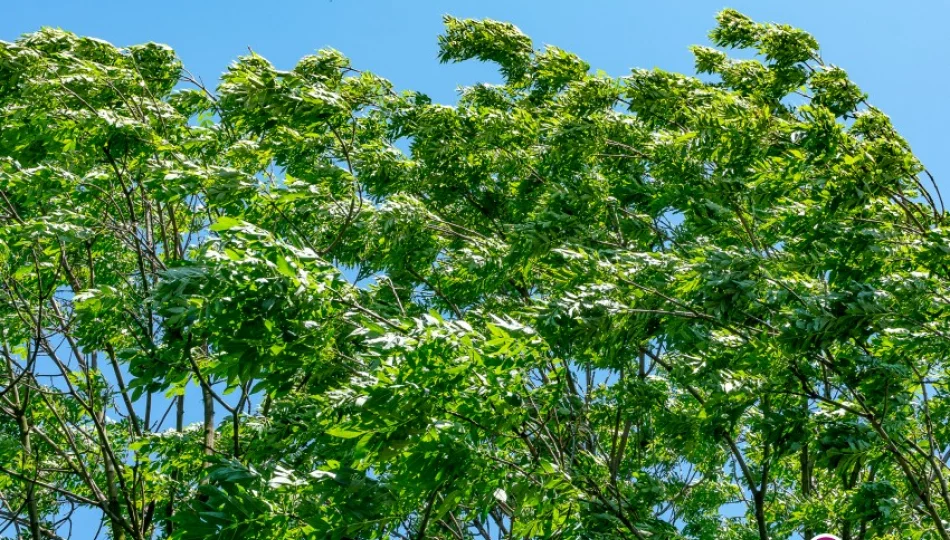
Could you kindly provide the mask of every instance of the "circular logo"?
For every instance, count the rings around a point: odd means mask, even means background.
[[[841,540],[840,538],[834,535],[830,534],[820,534],[811,539],[813,540]]]

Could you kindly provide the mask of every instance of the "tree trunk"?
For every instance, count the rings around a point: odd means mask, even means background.
[[[25,497],[25,505],[27,509],[29,521],[29,525],[32,537],[38,539],[43,538],[40,523],[40,519],[37,502],[35,496],[35,484],[26,486]],[[29,423],[26,418],[25,412],[21,409],[17,417],[17,421],[21,437],[21,443],[23,447],[21,459],[21,472],[26,473],[28,469],[28,462],[32,454],[30,431]]]
[[[760,540],[768,540],[769,538],[766,519],[764,511],[764,491],[760,490],[756,490],[753,494],[755,516]]]
[[[124,524],[120,522],[121,511],[121,504],[119,498],[119,487],[115,464],[110,457],[108,452],[109,444],[106,434],[106,423],[105,406],[95,409],[96,421],[101,427],[102,433],[100,442],[107,486],[107,502],[109,509],[112,532],[114,540],[126,540],[126,534]],[[91,353],[90,366],[93,372],[98,371],[98,357],[96,353]],[[90,394],[90,403],[95,408],[95,397]]]
[[[811,465],[810,460],[808,442],[803,444],[800,454],[800,486],[803,499],[807,500],[811,498],[812,488]],[[814,531],[806,524],[803,531],[805,540],[810,540],[814,535]]]
[[[169,497],[166,509],[166,513],[165,530],[169,536],[173,533],[174,527],[172,520],[175,510],[177,483],[180,479],[180,475],[179,471],[175,471],[172,475],[173,482],[169,492]],[[183,432],[184,416],[184,395],[176,397],[175,407],[176,405],[176,421],[175,428],[178,433]]]
[[[214,451],[215,428],[214,423],[214,402],[210,387],[210,379],[207,386],[202,384],[202,398],[204,410],[203,427],[204,425],[204,452],[206,456],[212,455]]]

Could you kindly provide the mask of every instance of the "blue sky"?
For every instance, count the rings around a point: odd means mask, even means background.
[[[516,24],[535,40],[536,45],[553,44],[581,55],[595,68],[620,76],[634,67],[659,67],[669,71],[694,72],[688,45],[704,43],[717,11],[731,6],[758,20],[788,23],[811,31],[821,43],[823,59],[843,67],[870,96],[870,102],[888,113],[944,190],[950,193],[950,158],[946,153],[950,113],[945,91],[950,81],[950,33],[944,28],[950,17],[950,0],[915,0],[900,2],[877,0],[798,0],[794,2],[699,0],[399,0],[318,0],[258,1],[167,0],[155,2],[104,0],[5,0],[0,18],[0,39],[8,41],[42,26],[57,26],[124,46],[154,40],[174,47],[189,69],[212,85],[231,61],[251,48],[282,68],[291,68],[300,57],[326,46],[337,48],[352,59],[355,67],[373,71],[393,81],[398,88],[421,90],[438,102],[454,103],[457,86],[498,79],[489,67],[472,63],[444,66],[435,59],[442,15],[506,20]],[[197,400],[196,387],[189,397]]]

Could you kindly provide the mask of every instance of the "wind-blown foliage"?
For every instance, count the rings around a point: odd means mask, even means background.
[[[385,79],[356,69],[337,51],[323,50],[284,72],[253,52],[231,65],[213,92],[190,76],[170,49],[155,43],[126,48],[48,28],[0,46],[0,496],[1,535],[52,539],[102,527],[114,538],[372,538],[779,539],[830,531],[847,538],[950,538],[948,353],[950,349],[950,230],[929,176],[882,112],[869,105],[842,69],[824,62],[811,35],[784,25],[760,24],[727,9],[710,37],[715,47],[752,50],[742,61],[714,48],[694,47],[699,78],[651,69],[611,78],[557,47],[538,48],[512,24],[446,18],[440,60],[496,63],[504,82],[463,88],[456,106],[438,105],[421,93],[396,91]]]

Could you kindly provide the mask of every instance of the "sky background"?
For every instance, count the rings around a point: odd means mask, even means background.
[[[703,0],[327,0],[252,1],[170,0],[155,2],[100,0],[0,0],[0,39],[9,41],[43,26],[60,27],[79,34],[97,37],[121,46],[153,41],[172,45],[190,71],[212,86],[231,61],[251,48],[284,70],[293,67],[298,59],[323,47],[335,47],[351,58],[355,68],[372,71],[393,81],[397,88],[424,91],[437,102],[454,103],[458,86],[499,80],[491,67],[470,62],[458,65],[440,65],[437,60],[437,40],[444,13],[458,17],[491,18],[513,22],[534,39],[537,48],[549,43],[578,54],[596,68],[618,77],[637,67],[694,73],[690,44],[708,44],[707,33],[714,25],[715,13],[726,7],[735,8],[760,21],[782,22],[806,29],[820,41],[823,60],[844,68],[869,96],[869,101],[887,113],[944,190],[950,194],[950,157],[946,154],[950,112],[945,96],[950,85],[950,0],[866,1],[849,0],[745,1]],[[199,410],[197,388],[190,392],[187,409]],[[185,421],[198,420],[194,412]]]

